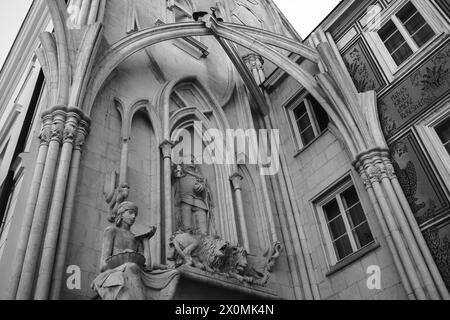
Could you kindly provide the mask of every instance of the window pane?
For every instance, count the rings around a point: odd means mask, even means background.
[[[403,23],[407,22],[414,14],[418,12],[414,5],[410,2],[407,3],[397,14],[397,16],[400,20]]]
[[[347,233],[344,222],[342,216],[341,216],[329,223],[329,227],[331,234],[331,236],[333,240],[337,239],[343,235]]]
[[[419,13],[417,13],[407,21],[404,25],[408,32],[412,35],[414,34],[425,25],[426,25],[426,22],[423,18]]]
[[[328,222],[332,220],[341,214],[340,211],[337,201],[338,200],[334,200],[324,206],[323,207],[324,212]]]
[[[311,124],[308,114],[306,114],[301,117],[301,118],[297,120],[297,122],[299,129],[300,132],[305,131],[309,126],[310,128]]]
[[[399,65],[405,61],[409,57],[414,53],[407,43],[403,36],[392,21],[390,20],[380,29],[379,33],[380,37],[383,41],[388,51],[389,51],[397,65]]]
[[[397,29],[394,23],[390,20],[380,29],[380,30],[378,33],[383,42],[384,42],[392,35],[397,31]]]
[[[354,230],[354,235],[358,245],[358,248],[361,248],[369,244],[374,241],[374,239],[369,227],[368,223],[366,221],[366,223],[360,226]]]
[[[437,133],[450,155],[450,118],[449,118],[441,124],[436,128]]]
[[[329,122],[329,118],[327,114],[320,104],[319,103],[314,97],[310,95],[309,98],[311,105],[315,115],[320,132],[322,132],[327,129]]]
[[[403,46],[400,48],[394,53],[392,55],[397,65],[399,65],[401,64],[413,54],[413,52],[412,50],[406,42],[405,42]]]
[[[348,211],[348,217],[350,221],[351,225],[352,229],[353,228],[360,225],[362,223],[366,221],[366,218],[363,210],[361,204],[358,203],[358,204],[353,207],[349,210]]]
[[[435,35],[435,33],[420,13],[410,1],[407,5],[400,10],[397,16],[403,24],[411,36],[418,46],[418,47],[422,47],[426,43]]]
[[[349,189],[342,193],[342,197],[344,204],[345,208],[347,209],[353,206],[357,203],[359,203],[359,199],[355,188],[353,186],[349,188]]]
[[[432,38],[435,36],[435,33],[429,25],[424,25],[415,35],[414,33],[413,38],[416,43],[419,47],[421,47],[425,44]]]
[[[386,47],[391,54],[406,43],[405,39],[399,31],[396,31],[392,36],[385,41],[385,43]]]
[[[341,260],[353,253],[353,252],[348,236],[344,236],[335,242],[334,244],[338,258],[338,260]]]
[[[296,120],[297,120],[307,113],[306,107],[303,101],[299,106],[294,109],[294,115]]]
[[[301,134],[302,139],[305,146],[312,142],[315,138],[314,130],[311,126],[310,128],[302,133]]]

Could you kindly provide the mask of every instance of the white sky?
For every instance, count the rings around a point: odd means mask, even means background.
[[[274,0],[281,10],[303,38],[306,38],[309,34],[328,14],[341,0]],[[0,6],[0,66],[2,66],[14,41],[20,27],[33,0],[2,0]]]
[[[304,40],[340,2],[342,0],[273,0]]]

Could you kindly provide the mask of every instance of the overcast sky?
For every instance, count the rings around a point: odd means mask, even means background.
[[[303,38],[306,38],[309,34],[328,14],[341,0],[274,0]],[[3,0],[0,4],[0,66],[2,66],[14,41],[20,27],[33,0]]]

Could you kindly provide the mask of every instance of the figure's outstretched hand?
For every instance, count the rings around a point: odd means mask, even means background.
[[[149,239],[153,237],[156,234],[157,228],[156,226],[152,226],[151,228],[150,226],[150,231],[146,233],[135,237],[137,239],[143,240],[145,239]]]

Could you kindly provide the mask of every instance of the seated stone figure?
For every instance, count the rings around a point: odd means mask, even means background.
[[[135,221],[138,211],[138,207],[131,202],[122,202],[118,208],[115,224],[115,226],[107,228],[104,235],[101,260],[101,274],[92,282],[92,289],[104,300],[171,300],[175,293],[180,276],[180,272],[174,269],[168,270],[168,266],[158,265],[152,266],[151,256],[149,246],[149,241],[156,231],[156,227],[152,227],[149,233],[139,236],[135,236],[130,230]]]

